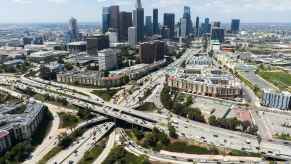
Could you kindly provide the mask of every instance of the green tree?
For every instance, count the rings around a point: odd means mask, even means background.
[[[137,139],[140,140],[144,137],[144,134],[136,128],[134,128],[133,131],[134,134]]]
[[[172,138],[176,138],[174,139],[178,138],[178,135],[177,135],[175,127],[170,124],[168,126],[169,132],[169,136]]]
[[[110,72],[106,70],[104,71],[103,72],[104,77],[108,77],[110,74]]]
[[[217,121],[216,116],[213,115],[208,118],[208,123],[213,126],[217,126],[218,122]]]
[[[164,107],[170,110],[170,108],[171,110],[173,106],[173,102],[170,94],[171,89],[170,91],[170,87],[166,86],[165,86],[162,91],[160,97],[160,99]]]
[[[189,106],[193,104],[193,97],[192,96],[188,96],[186,101],[186,105]]]
[[[59,142],[59,146],[64,147],[62,148],[66,148],[70,146],[74,140],[73,137],[69,136],[64,136],[64,138]]]
[[[73,69],[74,68],[72,64],[70,63],[65,63],[64,65],[65,69],[69,71]]]

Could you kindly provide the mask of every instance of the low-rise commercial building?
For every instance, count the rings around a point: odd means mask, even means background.
[[[201,54],[203,55],[199,55],[191,57],[187,62],[187,65],[212,65],[213,63],[212,58],[210,57],[206,54]]]
[[[77,54],[81,52],[85,52],[87,49],[87,42],[83,41],[78,41],[80,42],[72,42],[67,44],[67,49],[70,53]]]
[[[79,85],[93,86],[102,87],[117,87],[122,85],[125,83],[124,78],[125,77],[117,75],[115,76],[103,77],[103,73],[102,72],[94,71],[88,71],[84,72],[78,71],[71,71],[73,72],[69,72],[57,74],[57,81],[59,82],[72,84]]]
[[[40,70],[40,77],[47,80],[52,80],[56,79],[57,72],[58,73],[64,71],[64,64],[60,64],[56,62],[52,62],[48,64],[41,65]]]
[[[52,61],[58,60],[59,57],[63,57],[68,55],[70,53],[66,51],[39,51],[41,52],[36,52],[31,54],[27,57],[28,59],[29,60],[33,62],[40,63],[48,63]]]
[[[288,92],[278,92],[270,90],[264,90],[261,102],[262,105],[265,106],[272,108],[275,108],[283,110],[291,110],[291,94]]]

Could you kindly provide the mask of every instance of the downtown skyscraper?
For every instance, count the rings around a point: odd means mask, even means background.
[[[153,9],[153,34],[159,34],[159,20],[158,9]]]
[[[68,26],[68,30],[65,34],[65,42],[67,42],[78,41],[79,39],[79,31],[78,26],[77,19],[76,19],[72,17],[69,21]]]
[[[193,31],[193,23],[191,19],[191,11],[190,7],[186,6],[185,5],[184,10],[183,18],[186,19],[187,23],[186,24],[186,35],[188,35],[192,33]]]
[[[202,23],[201,28],[201,34],[204,34],[202,35],[207,34],[211,33],[211,28],[210,19],[209,18],[205,18],[204,23]]]
[[[196,18],[195,34],[195,36],[198,37],[200,36],[200,20],[198,16]]]
[[[105,7],[103,8],[102,17],[102,29],[103,33],[107,32],[110,26],[110,9],[109,7]]]
[[[169,38],[171,38],[171,39],[175,37],[175,14],[173,13],[165,13],[164,16],[164,26],[166,26],[169,30]]]
[[[240,29],[240,20],[238,19],[233,19],[231,23],[231,33],[235,34],[239,33]]]
[[[109,29],[110,28],[117,32],[119,32],[119,6],[108,6],[110,7],[105,7],[103,8],[102,19],[102,28],[104,33],[108,31]]]
[[[142,7],[141,0],[137,0],[136,5],[135,11],[134,9],[133,12],[133,24],[136,29],[137,37],[137,41],[140,42],[144,40],[144,9]]]
[[[146,18],[145,29],[145,33],[147,36],[151,36],[153,33],[153,27],[152,18],[153,17],[149,16],[144,17]]]
[[[132,26],[132,14],[131,12],[127,12],[123,11],[124,12],[120,12],[120,19],[119,17],[120,22],[119,27],[120,25],[120,29],[119,32],[120,30],[119,36],[121,41],[127,41],[128,39],[128,28]]]

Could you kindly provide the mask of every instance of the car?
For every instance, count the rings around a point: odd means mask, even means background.
[[[216,138],[218,138],[218,135],[214,134],[216,135],[212,135]]]

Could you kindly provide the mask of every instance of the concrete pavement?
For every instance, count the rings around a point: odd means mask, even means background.
[[[56,162],[59,164],[66,163],[64,164],[71,163],[76,163],[81,160],[85,153],[95,145],[95,143],[101,139],[114,125],[114,123],[112,122],[107,122],[109,123],[104,123],[90,129],[85,132],[82,137],[80,137],[70,146],[66,149],[62,151],[55,156],[46,163],[51,164],[55,164]]]
[[[116,135],[116,130],[114,130],[109,136],[109,138],[107,144],[105,148],[99,156],[93,163],[94,164],[102,164],[106,159],[110,153],[114,146]]]

